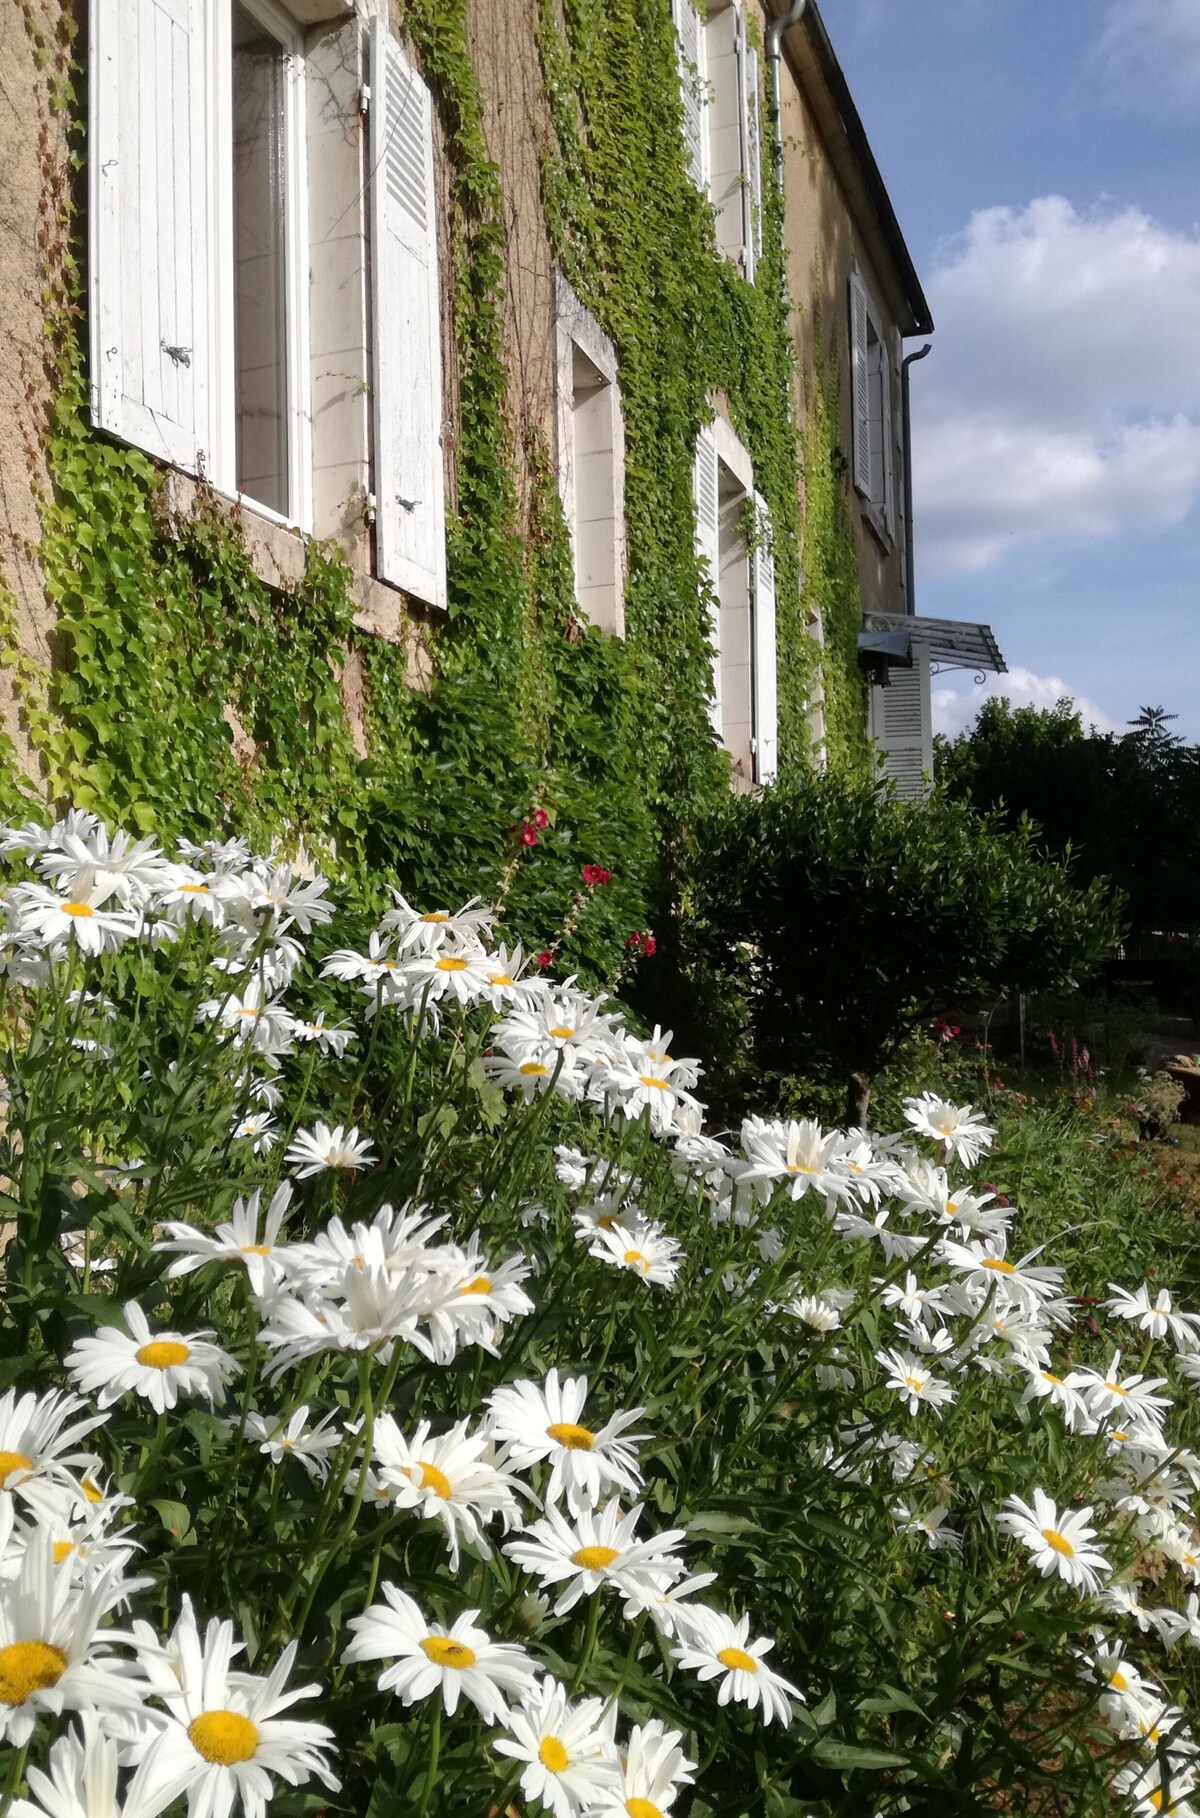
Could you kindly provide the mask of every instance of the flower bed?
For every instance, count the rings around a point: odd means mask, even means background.
[[[905,1131],[888,1137],[750,1117],[732,1144],[704,1131],[698,1065],[499,942],[487,909],[396,906],[371,930],[338,923],[327,887],[229,842],[165,855],[76,813],[52,828],[9,828],[1,1009],[7,1102],[0,1167],[8,1235],[0,1365],[0,1723],[21,1818],[145,1818],[184,1801],[199,1818],[262,1812],[626,1814],[628,1818],[741,1813],[1189,1810],[1198,1765],[1179,1691],[1199,1635],[1194,1385],[1200,1378],[1200,1321],[1155,1284],[1073,1280],[1041,1248],[1022,1254],[1018,1213],[971,1179],[994,1134],[979,1114],[927,1093],[907,1101]]]

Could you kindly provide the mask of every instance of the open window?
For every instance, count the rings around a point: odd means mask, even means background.
[[[749,455],[721,418],[699,431],[694,472],[697,553],[702,560],[708,585],[709,631],[713,666],[710,723],[730,757],[736,789],[772,782],[777,774],[777,687],[776,606],[770,520],[765,501],[755,492]]]
[[[572,544],[576,598],[582,618],[618,636],[624,634],[624,433],[615,349],[560,273],[557,282],[558,436],[560,494]]]
[[[692,179],[712,202],[718,247],[752,280],[762,247],[762,200],[759,53],[750,39],[746,11],[740,0],[671,0],[676,36],[685,147]]]

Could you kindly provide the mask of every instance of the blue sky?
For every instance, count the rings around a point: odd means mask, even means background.
[[[931,358],[913,370],[918,612],[990,622],[1013,674],[1000,686],[1015,699],[1048,702],[1067,691],[1098,724],[1121,726],[1147,703],[1178,713],[1177,730],[1200,742],[1200,0],[823,0],[822,10],[930,300],[937,326]],[[973,717],[980,691],[951,676],[935,683],[935,709],[943,729],[954,730]]]

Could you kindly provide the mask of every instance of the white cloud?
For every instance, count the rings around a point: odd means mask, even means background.
[[[1114,98],[1124,103],[1161,110],[1165,104],[1189,109],[1200,102],[1200,0],[1110,0],[1096,52]]]
[[[995,207],[974,213],[964,233],[944,249],[929,286],[938,329],[934,358],[914,381],[917,545],[926,572],[967,572],[991,566],[1015,543],[1054,538],[1087,541],[1179,523],[1200,496],[1200,235],[1172,231],[1136,208],[1079,212],[1063,197],[1049,196],[1021,208]]]
[[[1096,703],[1079,693],[1059,676],[1041,676],[1022,668],[1015,668],[1002,675],[990,675],[982,685],[967,683],[960,687],[935,686],[931,693],[933,730],[951,738],[968,729],[974,722],[985,700],[994,696],[1007,698],[1014,707],[1029,706],[1052,708],[1063,698],[1070,698],[1086,726],[1104,732],[1120,730]]]

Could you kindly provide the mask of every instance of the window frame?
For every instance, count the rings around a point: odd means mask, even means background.
[[[311,533],[313,456],[311,426],[306,89],[303,28],[274,0],[237,0],[244,10],[282,47],[284,122],[284,316],[288,511],[281,513],[238,488],[236,465],[237,438],[234,210],[232,156],[232,5],[219,7],[214,32],[212,160],[209,193],[214,200],[212,229],[215,242],[210,299],[214,343],[212,357],[213,472],[207,476],[216,488],[272,523]]]
[[[625,637],[625,584],[626,546],[624,500],[625,464],[624,424],[616,349],[560,271],[555,273],[557,442],[559,494],[571,540],[575,602],[581,617],[608,634]],[[599,618],[581,596],[577,472],[575,363],[577,353],[597,373],[600,384],[596,389],[607,394],[608,426],[611,442],[612,598]]]
[[[892,388],[895,366],[880,311],[858,263],[853,264],[849,280],[849,332],[851,356],[851,405],[854,458],[850,472],[864,517],[887,552],[893,550],[896,541],[895,460],[895,425],[898,417],[893,407]],[[861,471],[864,453],[869,484],[864,485]],[[872,346],[879,348],[876,368],[872,370]],[[866,332],[860,344],[859,333],[860,318]],[[866,451],[859,446],[865,425]]]

